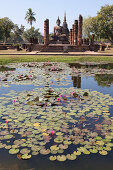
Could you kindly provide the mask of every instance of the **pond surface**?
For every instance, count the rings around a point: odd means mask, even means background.
[[[71,169],[72,170],[94,170],[92,169],[101,170],[113,170],[113,94],[113,63],[75,63],[71,64],[61,63],[52,63],[48,62],[46,63],[27,63],[11,64],[4,67],[0,66],[0,161],[0,169],[15,170],[67,170]]]

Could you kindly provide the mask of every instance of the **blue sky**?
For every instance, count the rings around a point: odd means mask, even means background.
[[[14,23],[19,25],[19,27],[22,23],[25,27],[26,28],[30,28],[29,24],[27,24],[24,18],[25,18],[25,15],[28,8],[32,8],[32,9],[36,14],[36,18],[37,22],[32,25],[36,27],[34,28],[40,28],[40,32],[43,33],[43,24],[45,19],[48,18],[50,21],[50,32],[54,31],[53,30],[53,28],[56,24],[56,20],[59,15],[60,18],[62,23],[63,21],[64,13],[66,10],[67,17],[68,27],[71,28],[71,26],[76,18],[77,20],[80,13],[83,17],[94,16],[96,16],[97,12],[100,10],[101,6],[103,6],[107,4],[112,5],[113,5],[113,0],[1,0],[0,5],[0,18],[5,17],[9,17]]]

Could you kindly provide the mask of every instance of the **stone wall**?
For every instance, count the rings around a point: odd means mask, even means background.
[[[66,46],[67,48],[67,52],[82,52],[89,51],[93,51],[97,52],[99,49],[99,45],[81,45],[83,46],[75,45],[77,46],[73,45],[62,45],[64,44],[60,45],[55,44],[53,45],[54,44],[49,44],[49,45],[45,47],[44,44],[40,51],[43,52],[64,52]]]

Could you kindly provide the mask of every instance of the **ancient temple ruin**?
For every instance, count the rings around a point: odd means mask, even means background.
[[[61,22],[59,18],[59,16],[56,22],[57,26],[54,27],[54,32],[51,36],[50,40],[50,44],[69,44],[69,31],[68,26],[66,20],[66,13],[64,16],[64,21],[62,26],[60,26]]]
[[[94,43],[94,35],[92,35],[90,39],[86,38],[88,39],[83,38],[82,31],[83,23],[83,19],[82,15],[79,15],[79,19],[74,21],[74,24],[73,24],[71,29],[69,31],[68,26],[66,19],[66,12],[64,15],[64,20],[62,26],[59,16],[56,22],[56,26],[54,26],[53,32],[51,36],[49,34],[49,19],[46,19],[44,22],[44,45],[35,45],[34,49],[37,50],[36,49],[42,52],[76,52],[93,51],[98,51],[99,47],[98,45]]]

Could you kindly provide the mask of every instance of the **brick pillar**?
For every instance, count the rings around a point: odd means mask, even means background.
[[[75,20],[74,27],[74,45],[77,45],[78,43],[78,20]]]
[[[49,20],[47,18],[44,22],[44,44],[47,45],[49,44]]]
[[[69,41],[71,45],[72,43],[72,29],[70,29],[69,37]]]
[[[74,23],[72,26],[72,45],[74,45]]]
[[[78,45],[82,45],[82,30],[83,18],[80,14],[79,16],[79,20],[78,29]]]

